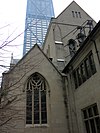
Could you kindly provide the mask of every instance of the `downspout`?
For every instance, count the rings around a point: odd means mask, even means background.
[[[67,125],[68,129],[68,133],[71,133],[70,125],[69,118],[69,110],[68,107],[69,109],[69,105],[68,101],[69,103],[68,98],[68,90],[66,88],[66,84],[67,86],[66,82],[68,82],[68,78],[67,75],[62,75],[63,81],[62,79],[63,85],[63,94],[65,107],[66,113]]]
[[[94,44],[97,56],[99,64],[100,66],[100,60],[99,53],[97,48],[96,41],[95,40],[91,40]]]
[[[72,86],[71,79],[72,81],[72,76],[69,75],[71,74],[64,76],[63,74],[63,81],[64,87],[63,85],[64,97],[64,102],[66,109],[67,122],[69,123],[67,123],[68,129],[68,133],[74,133],[75,130],[77,130],[77,133],[79,133],[79,129],[78,125],[77,116],[75,114],[76,110],[75,99],[73,89],[71,93],[70,90],[70,89],[74,88]],[[69,100],[71,96],[73,97],[74,107],[75,110],[74,113],[76,120],[76,128],[74,128],[73,118],[72,117],[72,113],[73,109],[71,105],[71,101]]]
[[[72,74],[72,70],[73,68],[71,66],[71,73],[69,73],[69,80],[71,89],[70,87],[71,90],[72,88],[72,92],[71,92],[73,97],[74,109],[71,110],[74,111],[74,115],[76,119],[76,127],[77,129],[74,128],[75,131],[76,129],[77,133],[79,133],[79,129],[78,120],[76,112],[76,108],[75,97],[73,90],[73,88],[72,83],[73,85],[72,81],[73,83]],[[74,126],[73,125],[73,127],[74,127]]]

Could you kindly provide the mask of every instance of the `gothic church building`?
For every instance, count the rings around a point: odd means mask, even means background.
[[[5,122],[0,128],[1,133],[5,132],[10,133],[100,133],[100,22],[96,23],[74,0],[64,11],[55,18],[52,18],[47,33],[42,49],[36,43],[33,47],[17,64],[10,64],[12,66],[8,72],[4,72],[2,82],[2,88],[1,92],[4,94],[1,100],[2,106],[7,104],[5,114],[6,112]]]

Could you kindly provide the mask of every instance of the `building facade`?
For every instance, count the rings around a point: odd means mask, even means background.
[[[43,46],[43,50],[48,57],[53,59],[52,60],[52,61],[59,70],[62,70],[79,48],[82,43],[91,31],[96,24],[96,22],[80,7],[74,0],[70,5],[61,12],[61,14],[59,14],[57,18],[52,19],[46,36],[45,42]]]
[[[28,52],[33,45],[37,43],[39,46],[43,46],[42,45],[44,41],[48,26],[50,22],[52,16],[53,18],[54,16],[54,12],[52,0],[27,0],[27,5],[26,18],[25,27],[24,40],[23,51],[23,55]]]
[[[49,28],[47,32],[46,38],[42,50],[36,43],[33,47],[29,52],[25,54],[21,60],[7,72],[3,72],[2,86],[1,91],[2,97],[0,107],[2,107],[0,113],[2,110],[2,120],[0,117],[0,129],[1,133],[5,132],[10,133],[46,133],[99,133],[100,131],[100,44],[100,21],[97,25],[93,19],[83,11],[77,3],[73,1],[59,16],[51,21]],[[87,30],[83,25],[85,21],[86,22]],[[75,45],[75,48],[71,47]],[[92,27],[94,24],[94,28]]]
[[[73,123],[73,127],[74,127],[74,123],[76,119],[77,127],[78,131],[76,132],[83,133],[99,133],[100,131],[100,45],[99,47],[100,41],[100,22],[99,22],[91,33],[87,38],[76,54],[68,64],[63,71],[67,76],[68,77],[67,81],[68,86],[67,90],[69,95],[68,94],[69,103],[68,101],[70,110],[74,110],[69,112],[73,114],[71,114],[69,120],[70,118],[71,123]],[[75,118],[74,121],[71,117]]]

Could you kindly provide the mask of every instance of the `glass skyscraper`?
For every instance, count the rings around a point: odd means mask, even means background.
[[[27,0],[26,18],[25,25],[24,39],[23,54],[24,55],[28,52],[30,48],[32,48],[33,45],[37,43],[39,46],[43,46],[42,45],[44,41],[47,30],[51,17],[54,17],[54,10],[52,0]]]

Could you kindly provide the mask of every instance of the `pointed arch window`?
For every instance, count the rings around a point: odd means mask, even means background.
[[[29,79],[27,84],[26,95],[26,124],[47,124],[47,107],[46,92],[46,83],[43,77],[37,73],[33,74]]]

